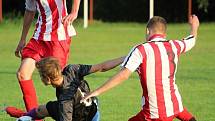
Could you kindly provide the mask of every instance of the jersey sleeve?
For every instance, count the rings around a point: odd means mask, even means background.
[[[82,77],[87,75],[90,74],[90,70],[92,66],[93,65],[83,65],[81,63],[79,68],[78,71],[79,76],[83,76]]]
[[[132,72],[136,71],[139,66],[142,62],[142,55],[137,47],[134,47],[129,53],[122,64],[121,63],[121,67],[124,67],[128,69]]]
[[[36,11],[36,0],[26,0],[25,3],[25,9],[31,11]]]
[[[174,41],[174,45],[175,43],[177,50],[178,48],[179,53],[184,53],[190,50],[194,47],[196,40],[194,36],[193,35],[189,35],[189,36],[185,38],[180,41],[178,40]]]
[[[87,75],[90,74],[90,70],[92,66],[93,65],[88,65],[76,64],[74,65],[70,64],[64,68],[63,73],[64,74],[72,74],[79,77],[82,77]]]

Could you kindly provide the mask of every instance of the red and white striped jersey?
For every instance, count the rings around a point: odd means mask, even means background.
[[[62,23],[62,19],[67,15],[66,0],[26,0],[25,5],[26,5],[26,9],[30,11],[35,11],[37,10],[39,14],[38,15],[38,19],[36,25],[35,31],[33,37],[33,38],[37,40],[50,41],[58,41],[65,40],[76,34],[76,32],[73,26],[72,25],[64,26]]]
[[[138,72],[143,90],[142,101],[142,106],[145,117],[153,119],[160,118],[165,118],[177,114],[183,110],[182,100],[177,86],[175,82],[175,76],[176,74],[178,61],[180,54],[186,52],[192,48],[195,44],[195,39],[193,35],[191,35],[181,41],[177,40],[168,40],[164,39],[161,35],[153,35],[150,40],[145,43],[135,46],[130,52],[122,64],[122,66],[128,69],[133,72],[136,70]]]

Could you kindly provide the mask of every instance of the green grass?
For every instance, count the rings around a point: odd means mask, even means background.
[[[199,121],[215,121],[215,104],[214,106],[215,98],[215,83],[214,85],[215,78],[214,73],[215,75],[215,39],[214,35],[215,29],[215,23],[205,23],[200,25],[199,36],[196,45],[192,50],[186,54],[181,56],[178,69],[176,83],[178,84],[182,97],[184,106],[196,116]],[[94,64],[109,59],[125,55],[128,53],[133,46],[144,41],[145,35],[145,24],[129,23],[107,23],[97,22],[86,29],[82,29],[82,24],[76,23],[75,26],[77,28],[78,36],[74,37],[72,42],[69,63],[75,63]],[[20,108],[24,108],[22,96],[15,73],[19,66],[21,60],[14,56],[14,51],[19,40],[21,32],[22,24],[21,20],[10,21],[12,20],[7,20],[0,24],[0,83],[0,108],[6,105],[12,105]],[[126,82],[99,97],[100,101],[101,121],[127,121],[127,119],[138,112],[141,107],[141,89],[138,77],[135,72]],[[50,100],[55,100],[55,90],[51,87],[45,87],[40,80],[37,72],[36,71],[33,77],[37,91],[40,103],[43,104]],[[174,38],[172,39],[182,38],[188,35],[189,29],[187,24],[170,24],[168,27],[168,38]],[[100,85],[120,69],[118,68],[106,73],[101,73],[93,74],[87,77],[92,89],[94,89]],[[14,121],[15,119],[11,118],[4,112],[0,112],[0,121]],[[32,35],[33,27],[29,36]],[[50,117],[47,121],[51,120]]]

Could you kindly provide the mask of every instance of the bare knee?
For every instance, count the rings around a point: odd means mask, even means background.
[[[24,80],[25,76],[24,77],[24,72],[23,72],[20,70],[19,69],[16,73],[17,78],[19,81]]]
[[[22,62],[19,69],[18,69],[17,73],[17,77],[19,81],[24,80],[30,80],[32,76],[32,74],[35,68],[35,60],[34,60],[30,58],[25,58],[27,59],[22,60]]]
[[[16,74],[17,75],[17,79],[20,81],[25,80],[30,80],[32,75],[28,73],[26,73],[26,70],[19,69]]]

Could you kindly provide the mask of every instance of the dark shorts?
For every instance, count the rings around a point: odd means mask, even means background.
[[[49,101],[46,105],[47,111],[48,109],[49,116],[53,118],[53,119],[57,121],[61,120],[68,121],[91,121],[93,119],[97,112],[97,107],[96,103],[93,102],[91,106],[85,107],[83,107],[80,103],[75,105],[74,100],[68,100],[64,101],[59,101],[61,102],[55,101]],[[99,118],[98,116],[97,118]]]
[[[71,40],[70,39],[62,41],[44,41],[38,40],[38,41],[32,38],[31,39],[25,47],[23,48],[22,53],[22,59],[27,58],[31,58],[35,60],[35,61],[39,61],[42,58],[52,56],[58,58],[60,62],[61,67],[64,68],[68,60],[70,47]]]
[[[73,116],[73,109],[74,101],[72,100],[68,100],[66,101],[59,102],[57,101],[49,101],[46,105],[46,107],[51,118],[52,117],[54,120],[59,121],[57,120],[62,120],[62,119],[66,121],[69,120],[67,121],[71,121]],[[65,120],[66,119],[68,120]]]
[[[56,120],[57,120],[57,116],[59,111],[58,110],[58,102],[56,101],[49,101],[46,105],[47,111],[48,109],[49,116]]]

